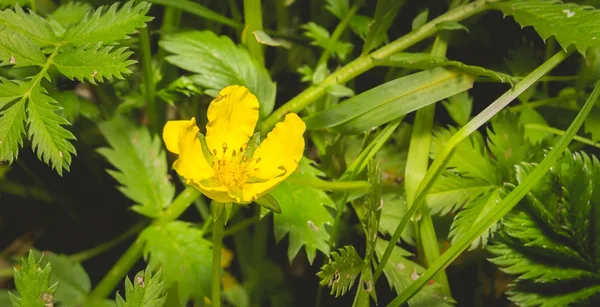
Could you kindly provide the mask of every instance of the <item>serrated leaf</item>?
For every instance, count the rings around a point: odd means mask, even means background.
[[[325,206],[334,206],[333,202],[327,194],[322,190],[293,184],[288,181],[284,181],[269,194],[275,198],[281,207],[281,214],[274,215],[274,229],[275,237],[278,242],[289,233],[289,242],[287,255],[290,260],[294,259],[297,254],[304,245],[306,252],[310,264],[315,259],[317,249],[321,251],[325,254],[329,254],[329,248],[328,241],[330,235],[324,225],[333,225],[333,218]],[[290,178],[302,179],[302,177],[309,177],[314,178],[319,171],[315,168],[309,165],[307,159],[302,159],[298,170],[291,175]]]
[[[180,221],[174,221],[166,224],[147,227],[140,235],[140,239],[144,242],[144,257],[149,260],[149,268],[155,268],[160,267],[165,281],[165,288],[170,288],[176,284],[178,297],[181,302],[187,301],[189,297],[200,300],[205,296],[209,296],[211,282],[212,256],[211,243],[203,238],[203,232],[187,223]]]
[[[152,270],[148,267],[147,269],[136,274],[133,283],[127,276],[125,283],[125,296],[126,300],[117,293],[116,299],[117,307],[160,307],[164,306],[167,298],[165,291],[164,282],[161,275],[161,269],[156,274],[152,275]]]
[[[385,235],[392,235],[407,210],[406,206],[407,206],[405,198],[395,193],[386,193],[382,195],[383,206],[379,223],[379,232]],[[415,231],[414,224],[410,223],[405,229],[401,235],[401,240],[411,245],[415,245]]]
[[[426,202],[430,209],[432,214],[436,214],[445,215],[458,210],[481,195],[500,186],[491,184],[489,182],[476,178],[463,177],[453,172],[445,172],[437,179],[427,195]]]
[[[121,185],[118,190],[137,203],[131,209],[150,217],[157,217],[171,202],[174,196],[174,188],[168,178],[168,170],[165,153],[162,149],[162,140],[157,136],[152,136],[145,127],[136,127],[125,118],[118,116],[111,120],[99,124],[99,128],[109,144],[111,148],[101,148],[97,150],[119,171],[107,170]]]
[[[449,237],[451,238],[453,243],[460,239],[463,236],[470,232],[473,226],[483,218],[485,214],[492,210],[500,200],[499,188],[490,192],[486,193],[465,205],[462,211],[458,212],[451,226]],[[495,223],[471,244],[470,249],[474,249],[480,246],[485,246],[490,238],[497,229],[497,223]]]
[[[53,29],[57,35],[62,36],[66,30],[68,26],[77,22],[81,20],[92,8],[88,3],[78,2],[69,2],[60,6],[48,16],[51,25]]]
[[[523,162],[529,162],[534,157],[535,150],[527,140],[525,140],[523,127],[520,123],[516,114],[509,112],[500,112],[491,120],[491,128],[487,128],[488,141],[487,141],[490,152],[494,157],[497,164],[504,175],[503,178],[510,178],[510,174],[514,172],[514,165]]]
[[[388,261],[384,267],[383,272],[390,286],[396,293],[400,293],[426,270],[418,264],[407,259],[412,254],[397,246],[395,246]],[[439,283],[435,283],[427,285],[422,289],[412,298],[407,302],[411,306],[451,306],[453,301],[444,295],[444,291]],[[378,259],[381,258],[389,242],[379,239],[376,246],[376,254]]]
[[[377,3],[373,22],[370,24],[368,33],[363,46],[362,54],[366,54],[388,40],[387,33],[400,9],[406,1],[404,0],[377,0]]]
[[[56,44],[59,40],[55,35],[48,22],[43,18],[30,10],[28,14],[18,5],[13,9],[15,10],[7,9],[0,12],[0,23],[2,27],[25,36],[40,47]]]
[[[584,56],[589,48],[597,49],[600,48],[600,12],[588,6],[581,6],[571,3],[563,3],[559,1],[535,0],[514,0],[491,4],[492,7],[501,10],[504,14],[513,16],[518,23],[523,27],[532,26],[544,41],[553,35],[564,50],[574,43],[577,50]]]
[[[276,86],[265,67],[251,57],[246,49],[236,45],[226,36],[218,36],[214,33],[209,31],[193,31],[165,36],[159,43],[160,47],[174,54],[166,57],[168,62],[183,69],[197,74],[190,77],[195,83],[206,89],[205,93],[214,97],[223,88],[232,84],[247,86],[260,102],[260,116],[264,118],[273,110],[275,100]]]
[[[32,148],[36,153],[38,158],[56,170],[59,175],[62,175],[63,169],[69,171],[72,159],[71,155],[76,154],[76,150],[69,140],[75,140],[75,136],[68,130],[63,127],[70,124],[68,121],[56,113],[60,108],[55,100],[46,94],[45,89],[38,85],[31,89],[26,108],[27,112],[28,138],[31,140]]]
[[[527,129],[527,124],[532,124],[544,126],[548,126],[548,124],[542,115],[536,110],[533,108],[527,107],[520,111],[519,120],[519,124],[525,128],[524,135],[525,139],[529,141],[532,144],[540,144],[544,138],[546,138],[547,134],[546,132],[533,129]],[[591,112],[587,119],[588,119],[592,116]],[[585,126],[586,121],[583,126]]]
[[[124,47],[112,51],[113,47],[109,46],[102,47],[100,43],[93,46],[84,46],[61,53],[56,56],[54,60],[54,64],[59,71],[70,79],[78,79],[82,81],[86,80],[94,84],[98,81],[110,80],[113,78],[124,79],[123,74],[130,74],[131,70],[127,68],[137,62],[128,58],[133,53]]]
[[[457,94],[450,97],[446,100],[442,102],[443,105],[454,122],[459,126],[463,126],[470,120],[471,116],[473,100],[469,95],[467,91]]]
[[[330,261],[322,267],[320,272],[316,274],[321,278],[320,285],[327,285],[331,290],[331,294],[337,297],[345,294],[353,286],[354,282],[363,269],[367,265],[357,253],[353,246],[346,246],[341,248],[336,252],[332,252],[330,255]]]
[[[90,44],[94,44],[101,42],[104,44],[109,44],[122,39],[128,38],[130,34],[136,33],[136,29],[146,27],[146,23],[153,19],[145,15],[150,8],[150,4],[142,1],[134,5],[135,1],[129,1],[119,8],[119,3],[115,3],[108,7],[100,7],[94,11],[89,12],[77,23],[67,28],[64,34],[63,39],[78,47]]]
[[[30,251],[26,259],[22,258],[20,270],[14,269],[14,280],[19,296],[10,294],[13,307],[44,307],[54,303],[54,295],[59,285],[59,282],[50,285],[52,267],[49,263],[42,267],[40,262],[36,258],[32,250]]]
[[[12,7],[16,5],[17,4],[21,6],[29,5],[31,0],[0,0],[0,8],[8,7]]]
[[[34,44],[31,40],[18,33],[5,28],[6,29],[0,29],[0,66],[9,65],[15,65],[12,67],[43,66],[46,62],[46,58],[38,46]]]
[[[24,97],[28,87],[26,83],[8,81],[4,80],[0,85],[0,108],[4,108],[0,113],[0,161],[7,161],[11,164],[18,156],[19,147],[23,145],[23,136],[25,133],[25,125],[26,113],[25,109],[26,101]],[[7,108],[3,107],[15,99],[19,99]]]
[[[311,45],[319,46],[324,49],[328,49],[336,56],[341,60],[344,61],[352,49],[353,45],[349,43],[338,40],[334,41],[331,39],[330,34],[326,29],[320,26],[313,22],[310,22],[300,27],[305,30],[304,35],[312,40]]]

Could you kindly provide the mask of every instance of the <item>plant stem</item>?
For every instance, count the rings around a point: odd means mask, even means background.
[[[171,0],[148,0],[148,2],[166,6],[171,7],[177,8],[195,15],[203,18],[209,20],[229,26],[238,29],[242,29],[243,25],[227,17],[213,11],[199,4],[192,1],[186,0],[179,0],[175,1]]]
[[[258,30],[263,30],[263,27],[261,0],[244,0],[244,16],[246,27],[245,26],[246,38],[246,42],[250,55],[258,61],[262,65],[264,65],[264,54],[263,45],[259,43],[253,33]]]
[[[153,77],[152,57],[150,43],[150,39],[148,30],[146,27],[140,29],[140,46],[144,79],[144,94],[146,102],[146,109],[148,120],[148,125],[151,131],[155,133],[159,132],[162,122],[159,116],[165,113],[158,110],[158,106],[155,102],[155,85]]]
[[[303,186],[330,191],[345,191],[362,190],[366,190],[370,188],[370,184],[366,181],[327,181],[317,178],[295,178],[289,177],[286,181],[298,185]]]
[[[221,307],[221,264],[222,242],[225,218],[225,212],[221,212],[216,219],[213,225],[213,240],[212,271],[212,277],[211,281],[212,285],[211,290],[211,306],[217,307]]]
[[[547,172],[556,162],[560,157],[582,125],[596,102],[600,96],[600,82],[596,84],[592,93],[585,104],[567,130],[542,161],[519,185],[496,205],[493,209],[483,216],[481,220],[473,226],[469,233],[455,242],[451,247],[426,270],[422,276],[412,283],[397,297],[387,307],[392,307],[399,306],[410,299],[413,296],[440,270],[448,265],[470,246],[472,241],[478,237],[492,225],[509,213],[519,202]]]
[[[517,112],[521,111],[526,108],[535,108],[543,106],[550,105],[567,101],[577,99],[580,97],[584,96],[584,93],[577,93],[555,97],[536,101],[525,104],[521,104],[508,108],[513,112]],[[575,109],[579,111],[579,108]]]
[[[90,294],[87,301],[91,303],[100,301],[107,297],[110,293],[138,260],[142,256],[144,244],[139,239],[135,241],[113,266]],[[200,192],[191,187],[187,187],[184,191],[182,191],[167,209],[163,213],[160,217],[154,220],[153,225],[162,224],[175,220],[191,205],[196,198],[200,196]]]
[[[348,12],[340,22],[334,30],[324,51],[321,55],[318,60],[317,67],[327,62],[328,60],[334,45],[335,45],[346,28],[350,20],[356,13],[362,4],[362,1],[355,1],[353,5]]]
[[[497,0],[478,0],[466,5],[461,6],[446,13],[433,20],[421,27],[367,55],[363,55],[359,57],[333,73],[319,84],[310,87],[286,103],[270,115],[261,125],[261,132],[265,133],[271,130],[287,113],[294,112],[298,112],[324,95],[328,86],[335,83],[342,84],[352,79],[370,69],[376,65],[376,61],[387,57],[395,53],[402,51],[427,38],[435,34],[438,30],[436,24],[445,21],[459,21],[474,15],[488,9],[487,3],[493,2]]]
[[[445,166],[455,147],[505,107],[519,95],[539,80],[539,78],[550,71],[570,55],[574,49],[570,47],[568,51],[560,51],[547,61],[538,67],[514,87],[506,92],[489,106],[464,126],[449,139],[434,160],[418,188],[413,206],[409,208],[397,227],[388,245],[374,274],[374,280],[377,280],[381,274],[385,265],[389,259],[395,245],[408,222],[423,203],[427,193]]]
[[[527,130],[533,130],[545,132],[553,134],[560,136],[564,135],[566,132],[563,130],[558,129],[538,124],[525,124],[524,127]],[[596,148],[600,148],[600,142],[595,142],[592,140],[576,135],[573,138],[573,140],[577,141],[584,144],[596,147]]]

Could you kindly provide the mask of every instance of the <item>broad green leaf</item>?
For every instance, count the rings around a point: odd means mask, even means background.
[[[78,2],[68,2],[68,3],[61,5],[54,11],[48,17],[48,18],[53,29],[57,36],[62,36],[66,30],[69,25],[79,22],[92,8],[88,3]]]
[[[276,84],[272,81],[267,69],[250,56],[247,50],[234,44],[228,36],[218,36],[214,33],[209,31],[194,31],[170,35],[159,42],[160,46],[173,54],[165,58],[168,62],[185,70],[197,73],[190,77],[195,83],[206,89],[205,93],[215,97],[222,88],[234,84],[246,86],[257,97],[260,104],[260,116],[264,118],[273,110],[276,92]]]
[[[426,202],[430,209],[432,214],[436,214],[445,215],[452,212],[455,212],[481,195],[495,188],[499,188],[501,186],[493,185],[486,181],[476,178],[463,177],[452,172],[444,172],[435,182],[427,195]]]
[[[446,100],[442,102],[443,105],[452,119],[457,125],[461,127],[465,125],[471,118],[473,99],[469,96],[467,90],[456,95],[450,97]]]
[[[162,149],[162,140],[157,136],[152,136],[145,127],[136,127],[125,118],[118,116],[110,120],[99,124],[99,128],[106,139],[111,148],[101,148],[97,150],[118,170],[107,170],[121,185],[118,189],[137,204],[131,208],[139,213],[151,217],[158,217],[171,202],[174,195],[174,188],[168,178],[168,168],[165,153]]]
[[[437,67],[450,67],[475,77],[480,76],[484,76],[501,82],[515,84],[516,80],[512,76],[499,72],[491,70],[478,66],[468,65],[458,61],[453,61],[441,56],[435,56],[428,53],[398,53],[381,60],[376,60],[377,65],[417,69],[429,69]]]
[[[37,85],[31,89],[26,107],[27,113],[28,137],[31,141],[32,148],[36,153],[38,158],[56,170],[59,175],[62,175],[63,169],[69,171],[72,157],[76,153],[75,149],[70,140],[75,140],[74,135],[68,130],[63,127],[70,124],[68,121],[56,113],[60,108],[56,101],[45,93],[45,89]]]
[[[345,294],[353,286],[354,282],[363,269],[367,265],[357,253],[353,246],[346,246],[341,248],[336,253],[335,251],[330,254],[330,261],[321,268],[321,271],[317,274],[321,280],[320,285],[327,285],[331,290],[331,294],[337,297]]]
[[[473,78],[454,71],[439,68],[423,71],[385,83],[346,100],[331,108],[303,119],[309,130],[315,130],[335,127],[336,130],[348,133],[361,133],[372,128],[386,123],[418,109],[466,90],[472,87]]]
[[[93,46],[85,46],[58,54],[54,59],[54,63],[57,69],[71,80],[76,79],[82,81],[86,80],[96,85],[96,81],[102,82],[106,79],[110,81],[113,77],[119,79],[124,79],[123,74],[130,74],[131,70],[127,68],[137,62],[128,58],[133,53],[124,47],[112,51],[113,47],[109,46],[102,47],[100,43]]]
[[[119,8],[119,3],[114,3],[109,8],[101,7],[93,11],[88,12],[79,22],[68,27],[64,34],[63,39],[78,47],[90,44],[94,44],[101,42],[104,44],[109,44],[119,40],[128,38],[128,35],[136,33],[136,29],[146,27],[146,22],[152,21],[152,17],[147,17],[146,14],[150,8],[150,4],[142,1],[134,5],[134,1],[129,1]]]
[[[40,47],[56,44],[59,40],[55,35],[49,23],[43,18],[30,10],[28,14],[18,5],[13,9],[15,10],[7,9],[0,12],[0,23],[3,29],[0,33],[6,34],[6,30],[19,33],[29,39]]]
[[[482,220],[482,218],[496,206],[500,200],[500,196],[499,189],[497,189],[482,195],[465,205],[462,211],[458,212],[452,224],[449,236],[452,240],[453,243],[471,231],[473,225]],[[474,249],[480,246],[485,246],[490,238],[497,228],[497,223],[495,223],[485,232],[472,243],[470,249]]]
[[[389,260],[384,267],[383,272],[390,286],[398,294],[421,275],[426,270],[418,264],[407,259],[412,254],[395,245]],[[438,283],[433,283],[425,287],[411,299],[408,302],[410,306],[451,306],[453,302],[450,298],[444,296],[442,286]],[[378,260],[382,257],[388,242],[379,238],[376,248],[376,253]]]
[[[404,0],[377,0],[374,19],[370,25],[369,30],[364,43],[362,53],[366,54],[388,40],[387,33],[400,9],[406,1]]]
[[[32,250],[27,257],[22,258],[20,270],[14,269],[14,280],[19,296],[12,293],[10,294],[13,307],[39,307],[52,306],[54,299],[54,295],[59,285],[58,281],[50,286],[52,266],[49,264],[42,266],[40,262],[36,258]]]
[[[344,42],[339,40],[335,41],[332,40],[328,31],[324,28],[320,26],[313,22],[310,22],[302,26],[302,29],[305,30],[304,35],[312,40],[311,45],[319,46],[324,49],[328,49],[341,60],[344,61],[352,49],[353,45],[350,43]]]
[[[253,32],[254,35],[257,41],[262,44],[275,47],[283,47],[288,49],[292,47],[292,43],[283,39],[279,39],[273,38],[269,35],[263,31],[259,30]]]
[[[161,269],[154,276],[151,269],[147,267],[147,269],[136,274],[133,283],[127,276],[125,283],[125,300],[118,292],[116,297],[117,307],[160,307],[164,306],[167,298],[165,291],[164,282],[161,275]]]
[[[46,62],[46,58],[41,51],[39,47],[32,42],[27,38],[20,34],[7,29],[0,29],[0,66],[9,65],[14,65],[14,67],[37,66],[43,66]]]
[[[211,243],[203,238],[203,232],[187,223],[180,221],[174,221],[166,224],[150,226],[140,234],[140,238],[144,243],[144,254],[151,269],[160,267],[165,281],[165,289],[176,285],[179,301],[187,301],[189,297],[200,300],[205,296],[209,296],[211,280],[212,257]]]
[[[500,170],[503,174],[503,178],[510,178],[510,174],[514,173],[514,165],[523,162],[530,162],[535,155],[535,150],[528,141],[524,138],[524,128],[520,123],[516,114],[507,111],[498,113],[491,121],[491,127],[487,129],[488,141],[488,147],[496,162]]]
[[[334,203],[326,193],[322,190],[293,184],[288,181],[284,181],[269,194],[277,200],[281,208],[281,214],[274,215],[274,228],[275,238],[279,242],[289,233],[289,243],[287,255],[291,262],[304,245],[310,263],[315,259],[317,249],[321,251],[325,254],[329,254],[329,250],[328,241],[330,236],[325,225],[333,225],[333,218],[325,206],[333,207]],[[304,177],[313,178],[321,172],[309,165],[307,159],[302,159],[298,171],[294,172],[290,177],[300,179]]]
[[[444,22],[437,23],[436,26],[439,30],[447,30],[451,31],[456,30],[463,30],[469,33],[469,29],[465,26],[455,21],[442,21]]]
[[[600,12],[587,6],[581,6],[571,3],[564,3],[556,1],[534,0],[512,0],[491,4],[491,7],[501,10],[506,15],[513,16],[518,23],[523,27],[532,26],[544,41],[550,36],[554,36],[559,44],[565,49],[574,43],[577,50],[584,56],[590,47],[596,50],[600,49]]]

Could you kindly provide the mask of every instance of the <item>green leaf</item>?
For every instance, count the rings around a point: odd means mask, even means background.
[[[364,40],[366,37],[369,30],[369,26],[373,20],[369,17],[355,14],[350,19],[348,23],[349,27],[360,37]],[[343,20],[350,11],[350,5],[348,0],[328,0],[325,8],[329,11],[340,20]]]
[[[393,234],[398,224],[407,211],[406,206],[407,206],[405,198],[398,194],[394,193],[386,193],[382,195],[383,206],[379,223],[379,232],[385,235],[389,235]],[[403,241],[411,245],[415,245],[415,231],[414,224],[411,223],[402,233],[401,238]]]
[[[542,115],[536,110],[533,108],[527,107],[520,111],[519,120],[519,124],[525,128],[524,135],[525,139],[529,141],[533,145],[541,143],[544,138],[546,138],[547,134],[546,132],[532,129],[527,129],[526,125],[531,124],[537,125],[548,126],[548,124]],[[592,117],[592,113],[588,118]],[[584,125],[585,128],[585,122]]]
[[[491,120],[491,129],[487,128],[488,142],[488,146],[490,153],[494,156],[498,166],[504,175],[503,178],[510,178],[510,174],[514,173],[514,165],[523,162],[529,162],[534,156],[535,150],[527,140],[525,140],[523,127],[520,123],[516,114],[509,112],[500,112]]]
[[[190,77],[195,83],[207,89],[206,93],[215,97],[222,88],[234,84],[246,86],[257,97],[260,104],[260,114],[262,118],[271,113],[274,106],[276,91],[276,84],[272,81],[267,69],[250,56],[247,50],[234,44],[228,36],[218,36],[214,33],[209,31],[193,31],[166,36],[159,44],[163,49],[175,54],[165,57],[168,62],[183,69],[197,74]]]
[[[442,102],[443,105],[452,119],[458,126],[462,126],[466,125],[471,118],[473,99],[469,96],[467,90],[458,94],[454,95],[450,97],[446,100]]]
[[[23,6],[30,4],[31,0],[0,0],[0,8],[8,7],[12,7],[18,4],[18,5]]]
[[[325,206],[333,207],[334,203],[326,193],[322,190],[293,184],[288,181],[283,181],[269,194],[277,200],[281,208],[281,214],[274,215],[274,229],[275,237],[278,242],[282,240],[285,235],[289,233],[288,257],[292,261],[304,244],[310,264],[315,259],[317,249],[321,251],[325,254],[329,254],[328,240],[330,235],[324,226],[333,224],[333,218]],[[293,173],[289,178],[296,178],[301,181],[304,178],[311,179],[321,172],[309,165],[308,159],[302,159],[300,163],[299,170]]]
[[[64,34],[63,39],[78,47],[90,44],[94,44],[101,42],[106,45],[116,41],[128,38],[130,34],[136,33],[136,29],[146,27],[146,22],[152,21],[152,17],[147,17],[146,14],[150,8],[150,4],[142,1],[135,5],[133,1],[128,1],[119,10],[119,3],[112,4],[109,8],[101,7],[93,11],[88,12],[79,22],[68,27]]]
[[[331,294],[337,297],[345,294],[353,286],[354,282],[366,264],[358,254],[353,246],[346,246],[341,248],[336,253],[335,251],[330,254],[330,260],[328,264],[325,264],[317,274],[321,280],[320,285],[327,285],[331,290]]]
[[[577,50],[584,56],[589,48],[597,50],[600,46],[600,12],[587,6],[580,6],[575,4],[541,0],[514,0],[491,4],[491,7],[501,10],[504,14],[513,16],[518,23],[523,27],[532,26],[544,41],[550,36],[554,36],[564,50],[572,44],[574,44]]]
[[[452,68],[473,76],[473,77],[484,76],[488,78],[513,85],[517,82],[512,76],[499,72],[487,69],[479,66],[475,66],[462,63],[463,62],[449,60],[442,56],[436,56],[429,53],[398,53],[383,59],[377,59],[376,62],[378,65],[416,69],[429,69],[437,67],[450,67]]]
[[[311,45],[319,46],[324,49],[328,49],[336,56],[341,60],[344,61],[352,49],[353,45],[351,43],[343,42],[339,40],[333,41],[330,36],[329,32],[324,28],[320,26],[313,22],[308,23],[300,27],[305,30],[304,35],[312,40]]]
[[[137,128],[130,122],[123,117],[117,116],[111,120],[99,124],[99,128],[106,139],[111,148],[101,148],[97,150],[119,171],[107,170],[121,185],[118,189],[137,204],[131,208],[141,214],[151,217],[158,217],[171,202],[174,195],[174,188],[168,178],[168,168],[165,153],[162,149],[162,140],[156,136],[152,136],[146,128],[142,127]]]
[[[59,112],[59,114],[70,122],[74,123],[80,116],[84,117],[91,120],[97,119],[100,115],[100,111],[97,104],[93,103],[86,99],[80,97],[72,91],[63,91],[59,92],[53,93],[53,96],[59,101],[62,108]]]
[[[400,9],[406,1],[404,0],[377,0],[377,3],[373,22],[369,25],[369,31],[365,40],[362,53],[366,54],[388,40],[387,33]]]
[[[473,79],[469,76],[441,68],[437,68],[402,77],[371,89],[349,99],[331,108],[316,114],[303,118],[309,130],[315,130],[335,127],[336,130],[348,133],[361,133],[372,128],[386,123],[418,109],[471,88]]]
[[[462,211],[457,214],[452,224],[449,236],[452,240],[453,243],[460,239],[471,231],[473,225],[482,220],[483,217],[495,207],[500,200],[499,188],[490,192],[486,193],[465,205]],[[494,223],[492,226],[474,241],[472,243],[470,249],[474,249],[480,246],[485,246],[490,238],[497,228],[497,223]]]
[[[353,90],[343,85],[337,84],[338,83],[335,83],[328,85],[326,90],[329,95],[336,97],[350,97],[354,96],[354,94]]]
[[[58,36],[62,36],[66,30],[70,25],[75,23],[81,20],[92,8],[88,3],[78,2],[69,2],[60,6],[48,16],[51,25],[54,31]]]
[[[493,185],[486,181],[476,178],[463,177],[452,172],[445,172],[437,179],[427,195],[426,201],[431,211],[431,214],[436,214],[445,215],[452,212],[456,212],[466,204],[471,202],[479,196],[495,188],[499,188],[499,186]],[[397,223],[392,227],[396,227]]]
[[[395,246],[390,257],[383,270],[383,272],[388,281],[390,287],[399,293],[420,276],[426,270],[418,264],[407,259],[412,254],[397,246]],[[441,284],[437,283],[433,283],[426,286],[412,298],[408,302],[410,306],[451,306],[453,302],[450,298],[444,296]],[[388,242],[379,238],[376,247],[376,253],[379,260],[382,256],[388,243]]]
[[[346,15],[349,12],[350,8],[349,0],[326,0],[326,3],[325,8],[335,16],[339,19],[343,19]]]
[[[28,138],[31,140],[32,148],[36,153],[38,158],[56,170],[59,175],[62,175],[62,169],[69,171],[72,159],[71,155],[76,153],[75,149],[69,140],[75,140],[74,135],[62,126],[69,125],[68,121],[56,113],[60,108],[55,100],[46,94],[45,89],[38,85],[31,89],[26,108],[27,112]],[[3,116],[0,120],[1,123],[4,118]]]
[[[469,33],[469,29],[465,26],[456,21],[442,21],[444,22],[437,23],[436,26],[437,29],[442,30],[452,31],[457,30],[463,30]]]
[[[111,80],[113,77],[119,79],[124,79],[123,74],[130,74],[131,70],[127,68],[137,62],[128,58],[133,53],[125,47],[119,48],[113,51],[113,46],[108,46],[102,47],[99,43],[93,46],[87,45],[58,54],[54,59],[54,63],[57,69],[71,80],[78,79],[82,81],[86,80],[94,84],[98,81],[102,82],[106,79]]]
[[[0,23],[2,27],[11,31],[16,32],[26,37],[36,44],[40,47],[56,44],[59,40],[55,35],[49,23],[43,18],[38,15],[34,12],[30,11],[27,14],[18,4],[13,10],[7,9],[0,12]],[[6,33],[4,29],[2,32]]]
[[[26,113],[25,108],[26,100],[24,96],[28,88],[27,83],[16,81],[11,81],[0,79],[0,110],[2,108],[0,120],[0,161],[7,161],[11,164],[18,156],[19,147],[23,145],[23,134],[25,134],[25,127],[24,123],[26,118]],[[3,107],[14,100],[19,99],[7,108]]]
[[[599,107],[595,107],[590,113],[588,117],[584,123],[584,132],[590,135],[593,142],[597,142],[600,141],[600,109],[597,108]]]
[[[269,35],[263,31],[259,30],[257,30],[253,32],[253,33],[257,41],[262,44],[275,47],[283,47],[288,49],[292,47],[292,43],[288,41],[283,39],[277,39],[273,38]]]
[[[161,269],[156,274],[152,275],[152,270],[148,268],[147,269],[136,274],[133,283],[127,276],[125,283],[125,296],[126,300],[117,293],[116,299],[117,307],[160,307],[164,306],[167,298],[165,291],[164,282],[161,275]]]
[[[413,19],[412,24],[412,30],[415,30],[421,27],[427,23],[429,15],[429,11],[430,10],[426,9],[421,12]]]
[[[39,66],[43,66],[46,62],[46,58],[38,46],[34,44],[31,40],[20,34],[7,29],[0,29],[0,66],[9,65],[14,65],[14,67]]]
[[[275,213],[279,214],[281,213],[281,209],[276,199],[272,197],[273,196],[267,194],[255,200],[256,203],[265,208]]]
[[[52,266],[48,264],[42,267],[40,263],[36,258],[32,250],[30,251],[26,259],[22,258],[20,270],[14,269],[14,280],[19,296],[10,294],[13,307],[45,307],[53,304],[54,300],[54,295],[59,285],[58,281],[50,286]]]
[[[160,267],[165,281],[165,288],[170,288],[176,284],[178,297],[181,302],[187,301],[189,297],[199,300],[210,293],[212,259],[211,243],[203,238],[203,232],[187,223],[180,221],[174,221],[166,224],[150,226],[140,234],[140,238],[144,243],[144,257],[149,260],[149,268],[155,268]]]

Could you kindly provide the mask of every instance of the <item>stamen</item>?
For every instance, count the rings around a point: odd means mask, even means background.
[[[222,148],[223,146],[223,152],[225,153],[227,151],[228,147],[226,143],[223,143]]]
[[[216,149],[213,149],[213,155],[215,155],[216,157],[217,153]]]
[[[261,158],[257,158],[256,161],[256,163],[259,163],[261,160]]]
[[[242,159],[243,162],[246,162],[248,158],[247,156],[243,156]]]
[[[236,156],[236,152],[234,149],[232,152],[232,156]]]

